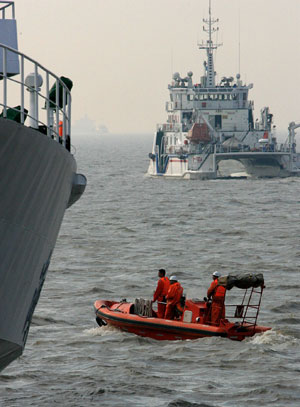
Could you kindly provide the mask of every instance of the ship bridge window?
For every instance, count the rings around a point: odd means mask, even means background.
[[[247,93],[243,93],[243,99],[244,101],[247,100]]]
[[[194,99],[194,95],[187,95],[187,100],[189,101],[193,101]]]
[[[173,94],[170,94],[170,101],[173,101]]]

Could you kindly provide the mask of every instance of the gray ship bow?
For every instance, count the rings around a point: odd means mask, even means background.
[[[70,90],[73,84],[68,78],[58,77],[27,56],[17,51],[17,32],[13,2],[0,2],[2,14],[0,21],[0,95],[1,112],[0,118],[0,298],[0,370],[22,354],[26,341],[33,313],[38,301],[65,211],[70,206],[79,199],[86,186],[86,177],[76,173],[76,162],[71,152],[71,97]],[[19,87],[18,98],[12,89],[17,85]],[[12,18],[6,18],[10,9]],[[29,73],[25,71],[25,66],[29,69]]]

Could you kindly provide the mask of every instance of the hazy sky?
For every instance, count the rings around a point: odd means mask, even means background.
[[[74,122],[86,114],[98,124],[105,124],[112,133],[153,133],[157,124],[166,120],[165,103],[168,98],[167,86],[173,72],[177,71],[184,75],[190,70],[194,73],[194,81],[198,82],[203,70],[204,52],[197,49],[197,40],[207,39],[202,30],[202,18],[208,16],[208,0],[15,0],[19,39],[19,50],[31,56],[56,74],[70,77],[74,81],[72,118]],[[224,76],[235,76],[238,71],[238,47],[240,37],[240,62],[242,80],[255,85],[249,96],[255,103],[255,117],[259,116],[260,108],[269,105],[279,131],[286,131],[289,121],[300,121],[300,0],[212,0],[213,17],[219,18],[218,41],[224,44],[216,51],[215,66],[219,79]]]

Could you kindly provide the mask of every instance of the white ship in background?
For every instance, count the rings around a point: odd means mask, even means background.
[[[188,72],[186,77],[182,77],[178,72],[174,73],[172,83],[168,86],[171,100],[166,102],[167,122],[157,125],[152,151],[149,155],[150,161],[147,175],[193,179],[214,179],[218,177],[218,165],[221,160],[237,160],[243,165],[248,176],[261,177],[286,177],[300,174],[300,154],[296,153],[295,130],[299,125],[290,122],[288,138],[284,144],[278,144],[275,135],[275,127],[272,120],[273,116],[267,106],[262,109],[260,120],[254,118],[254,106],[253,101],[248,100],[248,92],[254,86],[243,84],[239,73],[235,77],[223,77],[220,82],[216,84],[213,55],[214,50],[220,45],[213,42],[212,36],[218,29],[213,26],[219,21],[211,17],[211,4],[209,1],[209,18],[203,20],[206,25],[203,29],[208,35],[208,41],[198,44],[199,48],[206,50],[207,59],[204,63],[204,73],[199,83],[193,83],[193,72]]]

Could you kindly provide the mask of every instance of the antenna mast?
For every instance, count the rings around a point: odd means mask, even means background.
[[[240,72],[240,56],[241,58],[240,49],[240,5],[239,3],[239,8],[238,23],[239,23],[238,26],[239,33],[238,38],[239,41],[238,46],[238,73],[240,74],[241,70]]]
[[[223,44],[214,44],[212,38],[212,34],[219,30],[219,27],[215,28],[212,26],[220,20],[218,19],[213,19],[211,15],[211,0],[209,0],[209,19],[203,19],[203,21],[208,27],[203,26],[203,31],[208,33],[209,38],[206,42],[198,43],[199,49],[206,49],[207,53],[207,65],[205,64],[207,72],[207,87],[215,87],[215,75],[213,57],[213,51]]]

